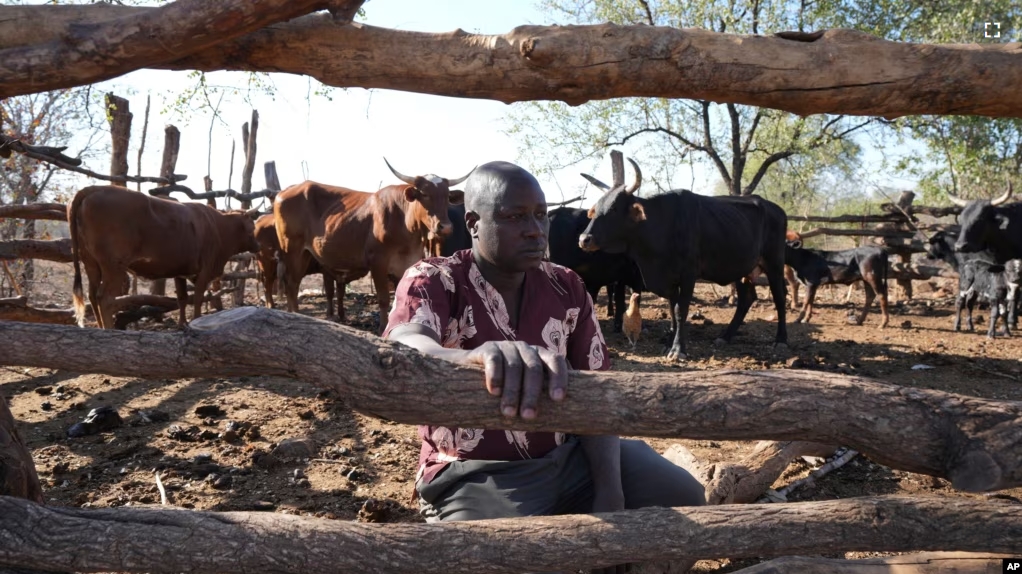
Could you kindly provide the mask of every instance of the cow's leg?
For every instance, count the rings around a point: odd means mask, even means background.
[[[204,298],[206,291],[213,279],[212,273],[200,271],[196,277],[194,284],[195,285],[193,305],[193,315],[192,320],[198,319],[201,315]]]
[[[183,327],[187,324],[186,317],[186,310],[188,306],[188,301],[187,280],[182,277],[175,277],[174,280],[176,296],[178,301],[179,309],[179,325]],[[195,296],[199,297],[200,296],[197,292]]]
[[[618,333],[622,332],[623,318],[626,308],[626,284],[622,281],[618,281],[608,287],[608,291],[613,290],[613,297],[615,308],[613,315],[613,332]],[[610,296],[610,291],[607,295]]]
[[[966,299],[966,307],[967,311],[966,326],[970,332],[974,330],[973,313],[974,308],[978,299],[978,294],[974,291],[970,289],[970,293],[967,294]]]
[[[264,289],[265,305],[266,308],[274,308],[274,303],[273,296],[276,288],[277,278],[276,260],[267,265],[261,265],[262,284]]]
[[[101,269],[97,262],[89,257],[81,256],[81,262],[85,269],[88,282],[87,296],[92,307],[93,313],[99,328],[104,328],[101,319],[99,308],[98,290],[101,280]]]
[[[804,323],[808,324],[811,320],[815,298],[818,292],[819,286],[818,284],[809,284],[807,287],[803,308],[796,322]]]
[[[333,276],[327,272],[323,271],[322,276],[323,286],[326,299],[326,319],[331,320],[335,318],[334,310],[335,288],[335,282]]]
[[[386,329],[388,321],[390,308],[390,284],[389,275],[385,266],[383,268],[371,271],[371,274],[376,292],[379,308],[380,325],[378,334],[382,335]]]
[[[345,299],[347,282],[344,280],[337,280],[336,285],[336,293],[338,322],[342,323],[346,322]]]
[[[783,275],[783,267],[779,267],[766,273],[769,287],[777,316],[778,325],[776,334],[775,345],[787,344],[786,317],[786,309],[787,301],[785,277]]]
[[[988,324],[987,339],[993,339],[996,335],[996,326],[997,322],[1000,317],[1000,310],[1001,302],[996,299],[991,299],[990,304],[990,313]]]
[[[729,343],[737,332],[753,302],[752,285],[745,281],[737,281],[735,284],[737,295],[737,307],[733,318],[724,331],[714,342],[717,345]]]
[[[312,255],[304,249],[281,254],[278,269],[278,275],[283,283],[287,304],[287,311],[295,313],[299,312],[298,295],[302,279],[312,259]]]
[[[789,288],[791,297],[791,310],[794,311],[798,309],[798,299],[799,283],[794,274],[794,270],[790,266],[784,265],[784,278]]]
[[[674,334],[672,346],[667,355],[668,360],[675,360],[680,361],[686,359],[685,345],[687,317],[696,281],[695,277],[682,278],[678,287],[671,290],[670,304],[674,314],[671,321],[674,325]]]
[[[961,317],[965,298],[965,294],[960,289],[956,297],[955,304],[955,318],[953,324],[953,330],[957,332],[961,330]]]
[[[865,299],[863,309],[856,321],[856,325],[862,325],[867,317],[870,308],[876,296],[876,291],[869,281],[865,280],[863,282],[864,295]]]
[[[100,279],[96,294],[99,310],[94,311],[103,329],[115,329],[114,315],[116,298],[126,292],[124,288],[123,279],[126,275],[126,269],[113,265],[108,266],[100,264]]]

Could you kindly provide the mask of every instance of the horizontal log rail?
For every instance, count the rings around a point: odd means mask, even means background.
[[[65,204],[59,203],[29,203],[18,205],[6,205],[0,206],[0,218],[42,219],[49,220],[67,220],[67,209]]]
[[[174,185],[164,186],[151,189],[147,192],[151,195],[157,197],[169,197],[170,193],[177,192],[183,193],[192,200],[204,200],[220,198],[232,198],[241,201],[249,201],[259,198],[267,198],[272,201],[280,190],[274,190],[268,189],[246,193],[242,193],[232,189],[217,191],[212,191],[199,193],[184,185],[176,184]]]
[[[1002,572],[1002,559],[1016,557],[1005,554],[962,552],[924,552],[920,553],[877,558],[859,559],[835,559],[795,556],[779,558],[736,571],[732,574],[953,574],[992,574]]]
[[[618,372],[572,372],[568,400],[556,404],[542,397],[539,417],[531,421],[503,418],[498,407],[499,399],[484,392],[479,368],[451,364],[347,326],[266,308],[244,307],[202,317],[181,333],[123,332],[18,323],[0,323],[0,365],[34,366],[112,375],[163,378],[266,375],[288,377],[338,390],[356,411],[400,423],[641,436],[723,440],[798,440],[849,446],[890,467],[949,478],[956,489],[982,491],[1022,486],[1022,402],[977,398],[926,389],[906,388],[857,377],[810,371],[707,371],[648,373]]]
[[[430,524],[369,524],[297,517],[278,513],[238,512],[219,513],[149,508],[82,509],[45,507],[23,499],[0,496],[0,567],[37,569],[46,571],[229,574],[260,572],[314,574],[340,572],[407,574],[511,573],[566,570],[654,560],[760,557],[826,552],[951,550],[1022,555],[1022,506],[1005,503],[933,497],[876,497],[776,505],[727,505],[686,508],[653,508],[592,515],[570,515]]]
[[[0,241],[0,260],[19,259],[40,259],[64,263],[68,263],[72,261],[70,238],[51,240],[33,240],[25,239]]]

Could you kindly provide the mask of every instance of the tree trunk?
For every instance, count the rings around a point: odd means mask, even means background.
[[[687,470],[698,480],[706,486],[706,500],[709,505],[753,503],[764,494],[793,460],[802,456],[827,456],[835,451],[835,447],[817,443],[798,441],[760,441],[753,451],[737,463],[716,465],[698,461],[687,448],[678,444],[672,445],[664,454],[665,458]]]
[[[850,560],[802,557],[782,557],[736,571],[733,574],[949,574],[992,574],[1001,572],[1002,558],[1009,558],[1011,555],[962,552],[928,552],[877,558]]]
[[[252,192],[252,179],[255,167],[255,160],[257,152],[258,114],[257,110],[252,109],[251,122],[242,125],[242,140],[245,156],[245,161],[242,173],[241,192],[244,196]],[[234,278],[231,279],[233,287],[232,302],[234,307],[241,307],[244,303],[245,290],[247,281],[245,276],[241,275],[248,268],[250,261],[239,262],[234,263],[233,272]],[[240,209],[247,210],[251,208],[251,199],[242,199]]]
[[[29,203],[25,204],[20,204],[0,206],[0,218],[36,219],[55,220],[67,221],[67,208],[65,204],[57,203]]]
[[[165,126],[165,140],[161,162],[160,177],[166,178],[172,180],[175,170],[179,152],[180,142],[180,132],[176,126],[170,125]],[[151,295],[160,296],[166,296],[167,279],[150,280],[150,286],[149,291]]]
[[[401,423],[467,427],[723,440],[800,440],[849,446],[893,468],[949,478],[956,488],[973,492],[1022,486],[1022,404],[877,383],[865,378],[806,371],[713,371],[657,373],[584,372],[571,374],[572,397],[558,404],[542,397],[539,416],[535,421],[509,420],[500,414],[497,398],[483,392],[479,368],[455,365],[348,327],[304,316],[264,308],[246,307],[200,318],[182,333],[120,332],[15,323],[0,324],[0,364],[43,367],[113,375],[169,378],[268,375],[289,377],[336,389],[356,411]]]
[[[37,12],[18,13],[28,17],[17,22],[28,29],[10,31],[18,35],[18,43],[7,43],[2,47],[21,46],[0,52],[0,98],[95,83],[161,62],[167,62],[238,36],[324,8],[357,9],[365,0],[221,0],[215,3],[204,0],[179,0],[144,12],[117,12],[104,6],[91,13],[100,17],[77,20],[78,26],[62,26],[52,21],[52,13]],[[74,18],[78,11],[66,10],[60,15]],[[58,31],[55,36],[40,35],[34,31]]]
[[[17,430],[15,422],[4,397],[0,394],[0,496],[6,496],[23,498],[39,503],[43,503],[43,496],[41,487],[31,455]]]
[[[79,68],[60,61],[38,67],[50,77],[47,81],[21,82],[12,70],[26,63],[18,51],[3,56],[10,62],[0,72],[0,97],[92,83],[145,66],[179,70],[232,70],[282,72],[312,76],[331,86],[380,88],[508,102],[549,99],[577,105],[589,100],[622,97],[688,98],[769,107],[802,115],[829,113],[893,117],[920,114],[969,114],[999,117],[1022,117],[1022,93],[1014,87],[1022,83],[1022,48],[1018,44],[942,45],[897,43],[849,30],[831,30],[815,34],[786,33],[788,37],[723,34],[703,30],[645,26],[521,26],[504,35],[475,35],[460,30],[436,34],[395,30],[355,24],[339,25],[328,15],[311,15],[267,27],[222,26],[224,19],[216,17],[211,28],[202,20],[202,42],[192,42],[191,27],[172,21],[159,23],[158,12],[179,2],[161,8],[29,6],[5,7],[0,29],[0,47],[26,46],[24,50],[38,50],[70,33],[72,23],[99,23],[103,31],[118,24],[110,19],[119,15],[150,20],[183,58],[149,57],[153,41],[117,42],[128,58],[103,67],[110,39],[80,57],[91,65]],[[304,2],[280,2],[289,6],[269,14],[282,21],[308,10]],[[237,38],[238,31],[253,31]]]
[[[130,140],[130,134],[132,115],[129,110],[129,102],[125,99],[108,92],[106,96],[106,104],[107,116],[111,126],[112,146],[110,175],[114,178],[112,181],[114,185],[126,186],[127,182],[125,178],[128,174],[128,161],[127,157]]]
[[[652,508],[594,515],[573,515],[427,524],[367,524],[304,518],[274,513],[240,512],[215,513],[162,509],[122,508],[106,509],[48,508],[16,498],[0,498],[0,566],[72,570],[77,572],[230,573],[262,572],[308,574],[346,572],[402,574],[511,573],[569,570],[648,560],[694,558],[782,556],[797,553],[856,551],[911,551],[943,549],[1022,554],[1022,505],[930,497],[870,497],[844,500],[776,505],[734,505],[678,508]]]
[[[58,262],[72,262],[70,239],[59,239],[57,240],[18,240],[0,241],[0,259],[41,259]]]

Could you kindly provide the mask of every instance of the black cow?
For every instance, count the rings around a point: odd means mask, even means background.
[[[879,295],[882,318],[880,328],[886,327],[889,321],[887,287],[887,277],[889,266],[887,252],[879,247],[865,246],[839,251],[829,251],[803,248],[801,239],[788,240],[785,253],[785,262],[792,270],[797,281],[808,288],[802,310],[795,322],[809,323],[813,313],[813,303],[819,286],[825,284],[850,285],[860,280],[864,282],[865,303],[861,313],[856,321],[856,325],[862,325],[875,298]]]
[[[1012,185],[1010,182],[1006,192],[994,200],[976,200],[968,201],[949,194],[950,200],[964,209],[958,217],[961,230],[954,250],[965,253],[975,253],[985,250],[990,252],[995,263],[1004,264],[1010,260],[1022,258],[1022,203],[1001,206],[1012,196]]]
[[[594,302],[602,288],[606,285],[608,293],[608,315],[613,317],[613,332],[620,332],[626,307],[626,286],[640,294],[645,288],[637,265],[623,253],[591,252],[580,249],[578,239],[589,223],[588,210],[564,207],[560,207],[549,212],[550,229],[549,234],[549,249],[550,261],[573,270],[581,277]]]
[[[945,261],[959,274],[959,288],[956,297],[956,313],[953,325],[954,331],[959,331],[961,326],[961,315],[963,307],[967,310],[966,326],[971,332],[974,328],[972,313],[978,299],[982,299],[990,303],[990,320],[987,337],[994,337],[994,328],[997,317],[1003,313],[1007,329],[1008,323],[1013,326],[1018,317],[1016,309],[1020,261],[1012,260],[1005,265],[995,264],[993,253],[984,250],[976,252],[966,253],[955,251],[956,239],[953,235],[943,231],[939,231],[928,240],[926,247],[928,257]]]
[[[466,226],[465,217],[465,205],[463,203],[455,205],[448,206],[448,215],[452,225],[452,234],[442,239],[441,256],[446,257],[450,256],[458,251],[472,248],[472,242]]]
[[[675,190],[648,198],[637,197],[634,193],[641,182],[641,173],[634,161],[630,160],[635,171],[635,182],[631,187],[619,186],[612,188],[587,175],[587,180],[607,191],[590,211],[591,221],[579,239],[580,248],[592,251],[599,249],[612,253],[625,253],[637,263],[648,290],[669,300],[672,317],[673,343],[667,355],[668,359],[683,359],[685,355],[685,325],[695,284],[700,278],[722,285],[738,282],[738,303],[734,317],[716,343],[728,343],[737,331],[753,302],[752,285],[742,280],[759,268],[766,272],[777,314],[776,345],[786,345],[785,303],[786,291],[783,274],[787,215],[778,205],[756,196],[732,197],[705,197],[686,190]]]

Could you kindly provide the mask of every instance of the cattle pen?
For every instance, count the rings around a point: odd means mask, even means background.
[[[0,159],[29,159],[131,190],[125,203],[166,206],[179,199],[206,204],[173,208],[200,213],[176,228],[121,239],[107,274],[85,274],[91,297],[105,279],[117,296],[114,329],[80,323],[81,275],[72,270],[71,240],[59,237],[68,218],[70,199],[27,186],[0,208],[0,574],[45,572],[367,574],[588,573],[629,563],[633,574],[934,574],[999,572],[1008,558],[1022,563],[1022,336],[953,327],[958,256],[969,245],[948,244],[955,267],[919,256],[931,246],[932,234],[960,232],[978,251],[998,247],[968,228],[1005,230],[1004,212],[970,217],[982,200],[965,208],[915,204],[912,191],[867,213],[787,213],[787,229],[767,194],[798,195],[763,176],[791,166],[799,179],[813,170],[787,160],[826,157],[812,141],[834,143],[850,154],[852,140],[840,139],[868,123],[975,113],[998,120],[1022,118],[1022,43],[992,39],[971,44],[929,43],[953,36],[916,36],[899,18],[876,37],[813,11],[855,12],[860,6],[824,2],[729,2],[730,17],[718,18],[716,2],[542,2],[549,9],[573,5],[593,19],[550,19],[557,25],[521,25],[501,34],[481,33],[459,8],[456,31],[430,32],[379,27],[378,13],[413,22],[421,1],[368,3],[372,20],[363,23],[365,0],[171,0],[139,3],[7,3],[0,18],[0,102],[51,90],[85,89],[139,70],[179,74],[158,88],[172,94],[186,75],[217,121],[223,118],[207,73],[242,72],[248,81],[239,142],[244,166],[237,191],[231,179],[213,189],[210,151],[200,189],[176,171],[181,132],[167,124],[158,176],[128,175],[129,99],[107,94],[99,121],[111,134],[110,172],[82,167],[82,156],[64,155],[68,141],[38,141],[9,129],[11,115],[0,112]],[[448,155],[469,167],[494,160],[479,134],[488,128],[463,102],[539,103],[558,115],[518,121],[542,131],[580,110],[580,133],[600,140],[597,151],[676,129],[686,135],[650,155],[664,155],[662,170],[669,177],[691,152],[704,154],[717,165],[729,194],[748,198],[699,198],[701,204],[771,203],[771,213],[718,221],[720,252],[680,253],[699,243],[678,231],[688,215],[713,220],[716,209],[646,211],[624,180],[619,149],[610,190],[621,198],[614,231],[671,219],[657,260],[646,259],[646,277],[675,265],[673,280],[648,283],[668,300],[647,292],[631,299],[627,337],[615,331],[607,297],[580,295],[563,322],[551,317],[544,340],[584,342],[591,355],[612,362],[610,371],[570,371],[566,399],[541,398],[535,420],[502,417],[498,400],[484,389],[480,368],[443,361],[375,334],[388,322],[388,282],[442,246],[444,207],[465,197],[436,175],[402,176],[385,209],[360,211],[360,232],[345,236],[323,218],[350,206],[341,192],[288,219],[274,162],[264,162],[265,190],[254,185],[259,114],[247,107],[264,74],[293,73],[305,85],[306,127],[290,119],[262,140],[301,150],[303,169],[324,149],[337,170],[322,185],[356,186],[365,154]],[[504,430],[508,446],[523,439],[515,431],[553,431],[641,439],[704,486],[707,505],[475,521],[427,522],[415,492],[423,425]],[[783,253],[808,239],[814,247],[870,243],[871,266],[901,287],[882,321],[854,302],[820,292],[812,321],[786,323],[779,281],[772,276],[774,300],[751,301],[744,282],[766,261],[776,275]],[[387,112],[387,126],[361,133],[339,110],[311,104],[318,87],[394,90],[460,98],[452,107],[469,125],[405,102],[405,115]],[[247,241],[253,200],[274,203],[276,251],[266,259],[245,251],[263,245]],[[380,258],[376,281],[355,277],[358,257],[387,233],[389,221],[403,236],[402,248]],[[707,282],[693,285],[698,274],[735,282],[745,322],[727,343],[715,339],[736,312]],[[94,227],[93,257],[110,230],[153,209],[93,209],[111,218]],[[655,100],[637,131],[603,128],[637,99]],[[202,235],[196,221],[232,216],[237,221],[229,260],[219,232]],[[521,229],[540,237],[549,219],[538,192],[523,212]],[[272,308],[270,276],[251,267],[288,273],[288,309]],[[582,244],[612,203],[575,211],[588,230],[566,245]],[[308,251],[324,276],[301,293],[300,264]],[[188,301],[210,304],[189,323],[164,316]],[[823,256],[811,282],[836,281],[831,267],[858,268]],[[332,264],[311,247],[341,236],[335,251],[352,257]],[[476,329],[471,312],[449,323],[424,305],[435,325]],[[548,153],[566,162],[578,145],[563,138]],[[996,327],[997,306],[976,310],[975,324]],[[131,251],[140,244],[171,245],[169,257]],[[705,274],[707,263],[740,261],[726,275]],[[96,297],[101,324],[109,328],[109,292]],[[685,335],[684,361],[668,359],[672,339]],[[185,276],[220,280],[189,295]],[[592,308],[585,339],[571,337],[576,321]],[[653,128],[657,106],[684,114]],[[497,291],[477,265],[473,288]],[[636,12],[612,23],[594,20],[608,12]],[[846,176],[851,163],[809,184]],[[45,273],[17,276],[9,262]],[[137,217],[140,229],[172,219]],[[417,180],[431,182],[437,193],[426,199]],[[159,279],[134,283],[126,269]],[[331,125],[329,138],[319,142],[308,136]],[[609,105],[607,113],[590,114],[585,104]],[[336,316],[328,294],[341,285]],[[539,266],[540,240],[528,247]],[[1010,274],[985,266],[985,278]],[[166,295],[168,278],[181,298]]]

